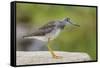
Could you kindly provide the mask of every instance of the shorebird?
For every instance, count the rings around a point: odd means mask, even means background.
[[[71,18],[66,18],[62,20],[52,21],[51,21],[39,28],[37,29],[39,30],[37,30],[33,33],[29,35],[25,36],[22,36],[26,39],[37,39],[48,43],[47,48],[48,46],[48,49],[52,55],[53,58],[58,59],[56,58],[61,58],[61,56],[57,56],[53,51],[49,44],[52,40],[53,40],[60,34],[61,30],[63,30],[65,26],[70,24],[75,26],[79,27],[79,25],[75,24],[72,23],[70,19]]]

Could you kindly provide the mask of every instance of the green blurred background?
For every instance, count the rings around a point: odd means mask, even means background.
[[[16,15],[17,17],[16,18],[17,24],[22,23],[31,25],[29,26],[32,27],[41,27],[39,26],[43,25],[48,22],[54,20],[63,20],[61,19],[69,17],[71,20],[80,25],[80,26],[77,30],[69,31],[63,30],[59,36],[60,37],[58,37],[54,40],[52,44],[52,48],[55,50],[63,51],[76,52],[85,52],[89,54],[93,60],[96,60],[96,8],[94,7],[89,7],[73,6],[69,6],[55,5],[51,5],[35,4],[21,3],[17,3],[16,7],[17,11],[16,9]],[[71,28],[70,26],[69,28]]]

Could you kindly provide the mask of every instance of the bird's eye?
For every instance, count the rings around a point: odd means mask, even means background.
[[[70,18],[67,18],[67,21],[70,21]]]
[[[70,21],[70,18],[65,18],[64,21]]]

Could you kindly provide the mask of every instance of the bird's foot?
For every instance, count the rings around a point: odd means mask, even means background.
[[[56,56],[56,55],[52,57],[55,59],[61,59],[63,57],[59,56]]]

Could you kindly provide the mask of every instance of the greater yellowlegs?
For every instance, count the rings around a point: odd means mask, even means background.
[[[60,57],[56,55],[53,51],[49,44],[51,40],[53,40],[58,36],[61,31],[62,30],[63,30],[65,26],[71,24],[75,26],[78,26],[79,28],[79,25],[75,24],[72,23],[70,19],[71,18],[65,18],[64,20],[58,21],[60,20],[56,21],[51,21],[43,26],[41,27],[33,33],[29,35],[23,37],[26,39],[36,39],[46,42],[48,42],[48,48],[50,52],[51,53],[53,58],[58,58]]]

